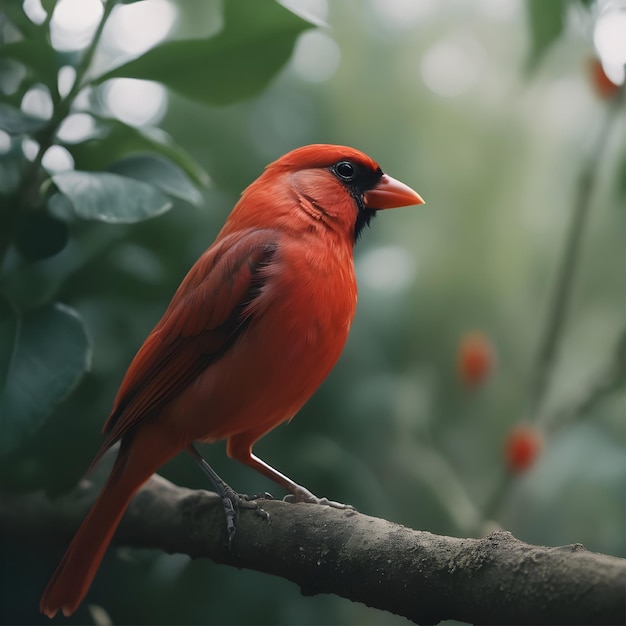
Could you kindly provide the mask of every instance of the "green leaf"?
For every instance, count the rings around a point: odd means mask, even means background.
[[[198,206],[202,201],[202,196],[183,171],[183,170],[164,157],[148,154],[136,154],[115,162],[109,167],[109,171],[152,184],[170,196],[180,198]]]
[[[10,151],[5,154],[0,154],[0,195],[7,196],[1,200],[3,205],[2,211],[6,211],[6,202],[17,202],[16,196],[8,200],[8,197],[16,192],[20,184],[23,168],[26,163],[26,159],[20,149],[15,145],[18,142],[13,142]]]
[[[0,102],[0,129],[4,130],[10,135],[19,135],[36,133],[48,124],[49,121],[29,115],[7,104]]]
[[[17,313],[8,298],[0,293],[0,399],[4,397],[4,394],[7,388],[11,365],[14,357],[14,339],[19,333],[20,321]]]
[[[42,6],[48,15],[49,16],[54,10],[58,1],[59,0],[40,0],[42,5]]]
[[[116,174],[76,171],[67,171],[52,176],[52,180],[62,194],[66,196],[72,205],[76,215],[84,219],[98,220],[110,223],[133,223],[145,220],[159,215],[171,208],[171,202],[155,186]]]
[[[22,8],[23,3],[15,0],[9,0],[3,2],[0,11],[0,16],[4,14],[14,26],[18,28],[25,37],[34,38],[46,36],[44,30],[30,20]]]
[[[35,39],[26,39],[10,43],[2,46],[0,53],[3,59],[11,58],[20,62],[30,69],[35,76],[37,80],[44,83],[51,88],[52,93],[56,92],[57,72],[58,68],[57,61],[58,54],[43,37]]]
[[[79,144],[63,144],[73,156],[77,168],[85,170],[105,171],[111,162],[134,153],[151,151],[160,153],[182,168],[195,184],[199,186],[208,187],[211,181],[204,169],[187,153],[181,148],[175,144],[169,135],[160,129],[143,129],[130,126],[116,119],[96,118],[101,124],[100,135]]]
[[[566,7],[561,0],[527,0],[527,12],[531,37],[531,48],[526,68],[531,71],[536,68],[547,51],[563,31]]]
[[[264,88],[290,57],[294,45],[299,34],[314,25],[290,11],[273,0],[230,0],[224,3],[225,28],[214,37],[191,40],[168,41],[150,50],[143,55],[106,73],[99,78],[98,83],[116,77],[127,77],[157,81],[186,97],[206,104],[224,105],[252,96]]]
[[[2,48],[0,48],[0,91],[3,102],[8,103],[19,109],[24,95],[33,83],[33,79],[28,77],[28,72],[23,63],[13,59],[6,59],[2,57]]]
[[[66,223],[54,217],[43,212],[23,212],[18,215],[15,230],[15,244],[20,253],[29,260],[37,260],[53,256],[60,252],[66,246],[68,239],[68,231]]]
[[[83,323],[75,311],[61,304],[51,305],[28,313],[20,318],[5,301],[0,301],[0,351],[0,377],[5,371],[0,399],[0,456],[15,449],[41,425],[59,403],[71,393],[90,366],[90,347]]]

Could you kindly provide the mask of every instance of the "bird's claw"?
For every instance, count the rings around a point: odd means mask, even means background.
[[[270,518],[270,514],[262,508],[257,501],[259,499],[274,499],[268,492],[252,496],[244,494],[239,494],[230,488],[222,497],[222,503],[226,518],[227,546],[230,552],[232,543],[237,531],[237,523],[238,511],[241,509],[253,509],[256,516],[260,517],[264,520],[269,522]]]
[[[311,503],[343,510],[350,510],[355,511],[356,509],[351,505],[330,500],[325,497],[319,498],[306,489],[301,487],[297,492],[286,495],[283,499],[283,501],[291,503],[296,503],[300,502]]]
[[[230,547],[233,539],[236,533],[236,522],[237,512],[235,508],[237,504],[232,494],[225,494],[222,498],[222,502],[226,519],[226,528],[228,540],[228,546],[230,550]]]
[[[342,503],[330,500],[325,497],[318,499],[317,505],[318,504],[342,510],[349,510],[356,511],[355,507],[349,504]]]
[[[270,518],[270,514],[261,507],[257,501],[258,500],[274,500],[273,496],[267,492],[263,492],[261,493],[252,495],[242,494],[238,494],[240,500],[240,504],[243,508],[254,509],[255,515],[262,518],[268,522]]]
[[[255,495],[240,494],[241,498],[249,502],[251,501],[255,501],[260,499],[265,500],[272,500],[275,498],[268,492],[261,492],[263,493],[253,494]]]
[[[256,502],[256,508],[255,506],[254,512],[257,517],[261,517],[264,521],[269,522],[270,518],[270,514],[264,509],[262,508]]]

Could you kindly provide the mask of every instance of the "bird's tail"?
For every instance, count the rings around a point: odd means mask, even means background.
[[[163,442],[148,441],[153,437],[142,437],[143,433],[138,432],[139,437],[133,437],[129,446],[122,446],[110,475],[102,491],[79,528],[48,584],[40,600],[40,611],[52,619],[60,608],[65,616],[71,615],[82,601],[90,586],[115,531],[132,497],[159,467],[176,454],[177,450],[164,450]],[[150,448],[150,443],[157,443],[156,448]],[[169,448],[173,447],[170,440]]]

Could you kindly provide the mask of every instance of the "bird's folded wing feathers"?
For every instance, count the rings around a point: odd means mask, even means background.
[[[92,468],[108,448],[120,439],[145,417],[158,411],[174,398],[208,366],[220,358],[246,329],[251,317],[245,315],[245,309],[259,295],[265,278],[261,270],[273,261],[278,247],[276,235],[271,231],[253,231],[246,233],[234,233],[209,249],[192,268],[177,291],[164,315],[147,338],[128,368],[115,401],[113,410],[103,429],[105,438],[91,466]]]

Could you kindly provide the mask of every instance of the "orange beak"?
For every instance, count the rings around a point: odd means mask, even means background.
[[[376,186],[372,189],[364,194],[364,204],[368,209],[377,210],[395,208],[413,205],[424,204],[424,201],[418,193],[403,183],[385,174],[384,174]]]

